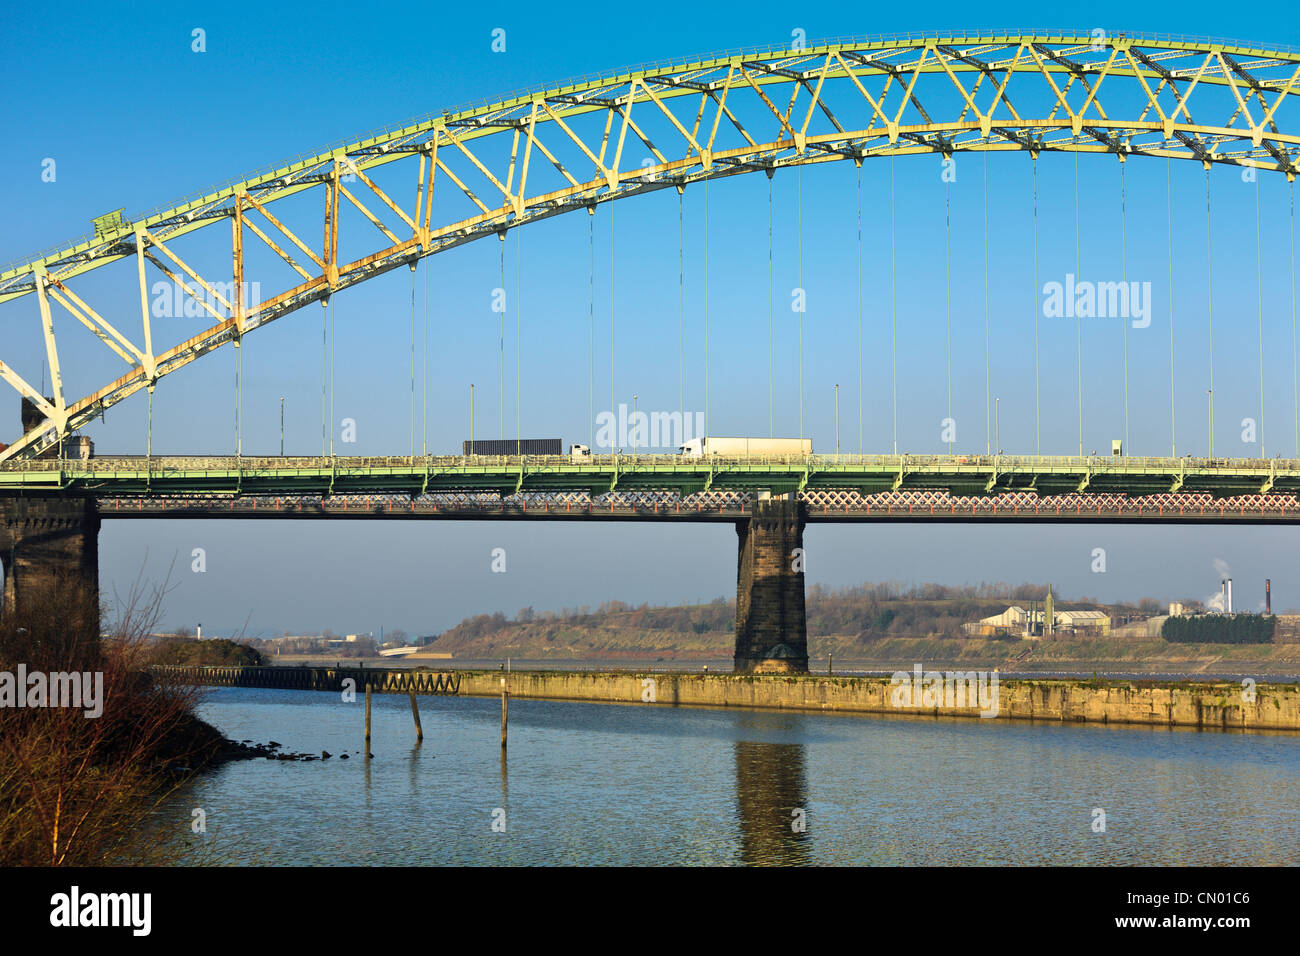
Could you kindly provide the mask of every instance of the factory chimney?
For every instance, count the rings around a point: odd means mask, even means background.
[[[1227,613],[1227,579],[1221,579],[1221,590],[1220,613]]]
[[[1231,614],[1233,613],[1232,595],[1232,579],[1228,578],[1226,582],[1226,613]]]
[[[1265,615],[1271,615],[1271,580],[1266,578],[1265,585]]]

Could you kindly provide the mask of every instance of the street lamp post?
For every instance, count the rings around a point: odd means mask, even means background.
[[[834,384],[835,410],[835,452],[838,461],[840,453],[839,407],[838,394],[839,384]]]

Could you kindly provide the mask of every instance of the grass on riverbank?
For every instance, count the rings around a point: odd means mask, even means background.
[[[888,664],[939,662],[957,663],[1022,670],[1047,669],[1065,670],[1102,668],[1147,671],[1248,670],[1253,667],[1269,673],[1300,673],[1300,644],[1229,645],[1225,644],[1174,644],[1159,638],[1087,637],[1063,637],[1033,641],[1015,640],[932,638],[890,638],[864,645],[852,637],[809,637],[810,656],[823,661],[829,653],[837,662],[866,661]]]

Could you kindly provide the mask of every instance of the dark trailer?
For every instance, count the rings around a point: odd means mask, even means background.
[[[562,441],[558,438],[553,439],[498,439],[463,441],[463,455],[502,456],[535,455],[562,455]]]

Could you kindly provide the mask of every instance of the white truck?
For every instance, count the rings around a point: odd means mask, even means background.
[[[703,457],[709,455],[736,457],[759,456],[804,456],[812,454],[812,439],[788,438],[725,437],[702,437],[688,441],[679,448],[680,454],[686,457]]]

